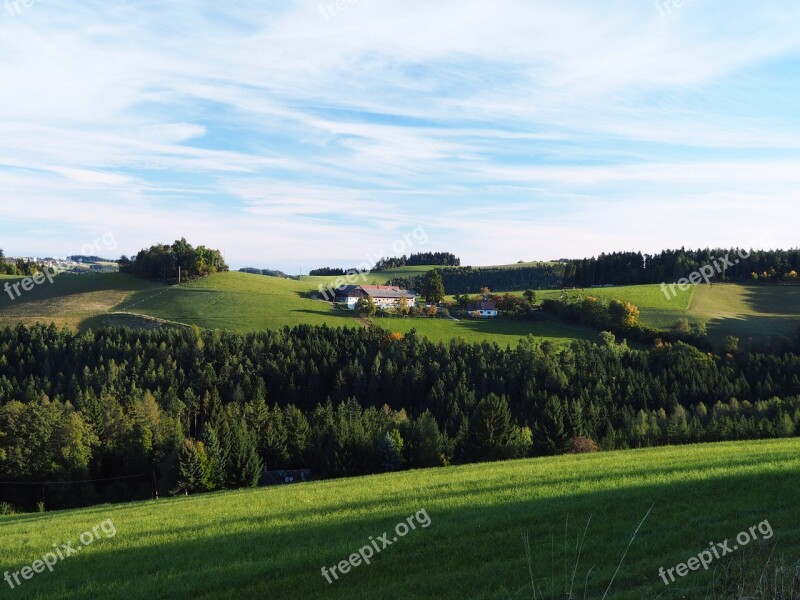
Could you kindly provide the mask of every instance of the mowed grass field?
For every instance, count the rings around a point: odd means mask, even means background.
[[[708,571],[692,571],[667,587],[658,576],[659,568],[668,569],[707,549],[710,542],[724,542],[766,520],[775,536],[763,543],[775,562],[792,567],[800,555],[800,439],[789,439],[671,447],[481,464],[178,498],[73,511],[0,517],[0,565],[13,573],[70,540],[78,547],[80,534],[111,518],[117,535],[100,539],[13,590],[6,589],[4,597],[58,600],[188,598],[198,599],[325,598],[444,599],[565,598],[571,589],[575,598],[600,599],[613,579],[608,598],[623,600],[687,598],[697,600],[714,597],[709,590],[710,579],[724,571],[731,555],[714,562]],[[371,542],[386,533],[391,544],[329,585],[320,570],[337,565]],[[395,526],[423,510],[412,531],[399,537]],[[522,532],[528,536],[532,561],[529,572]],[[756,556],[756,541],[737,552]],[[531,577],[539,589],[534,597]]]
[[[65,275],[55,277],[52,284],[47,281],[40,285],[35,285],[29,292],[18,288],[21,293],[19,297],[12,298],[2,289],[6,282],[11,284],[21,281],[21,277],[0,276],[0,326],[19,323],[32,324],[37,322],[54,323],[60,327],[81,328],[88,319],[112,310],[116,306],[124,303],[138,292],[149,293],[165,289],[163,285],[151,283],[128,275],[116,273],[105,274]]]
[[[794,336],[800,327],[800,286],[771,286],[731,283],[718,283],[713,285],[694,285],[683,292],[676,288],[676,295],[667,297],[659,285],[646,285],[568,290],[570,294],[579,294],[606,299],[616,299],[631,303],[639,308],[641,322],[652,327],[663,329],[671,328],[680,318],[686,318],[691,324],[706,322],[711,340],[718,343],[730,334],[744,341],[764,342],[775,336]],[[541,290],[536,292],[538,302],[547,299],[556,299],[562,294],[562,290]],[[521,295],[522,291],[516,291],[514,295]]]
[[[703,285],[698,287],[695,296],[687,313],[689,318],[696,321],[705,320],[709,326],[709,333],[718,339],[731,335],[738,337],[742,340],[750,339],[756,341],[775,336],[795,336],[800,328],[800,287],[792,286],[772,286],[720,284],[711,287]]]
[[[685,318],[691,323],[706,322],[711,340],[718,342],[728,335],[733,335],[743,341],[749,340],[762,342],[776,336],[794,336],[800,327],[800,286],[771,286],[725,283],[693,286],[691,290],[671,300],[667,301],[659,286],[634,286],[630,288],[651,288],[654,301],[637,304],[641,309],[641,319],[645,324],[659,328],[670,328],[679,318]],[[607,288],[603,291],[623,290],[627,288]],[[619,294],[631,299],[633,294]]]
[[[6,295],[0,299],[0,325],[9,324],[43,322],[80,329],[105,325],[128,324],[138,326],[167,322],[243,332],[272,329],[303,324],[358,327],[366,325],[365,321],[356,319],[351,311],[336,309],[329,303],[308,298],[307,293],[334,282],[336,278],[304,278],[300,281],[231,272],[180,285],[167,286],[146,282],[125,274],[110,274],[56,277],[54,284],[45,283],[13,300]],[[556,322],[463,321],[409,318],[405,319],[375,319],[377,323],[393,331],[406,333],[413,329],[437,343],[457,338],[472,342],[484,341],[515,345],[521,337],[531,334],[557,343],[565,343],[572,339],[592,339],[597,333],[586,327]],[[367,280],[383,283],[390,276],[425,271],[411,267],[369,276]],[[142,321],[138,316],[152,317],[151,322]],[[13,283],[20,278],[4,278]]]
[[[676,289],[677,295],[673,298],[667,298],[658,285],[649,285],[621,286],[594,288],[576,288],[566,290],[571,297],[577,294],[599,298],[606,300],[616,299],[631,303],[642,309],[685,310],[689,307],[694,293],[694,286],[684,292]],[[535,290],[537,303],[547,299],[558,299],[563,293],[562,289],[556,290]],[[524,291],[509,292],[516,296],[522,296]],[[447,296],[451,301],[455,296]],[[506,292],[498,292],[502,294]]]

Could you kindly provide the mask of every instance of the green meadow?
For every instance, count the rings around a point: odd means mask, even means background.
[[[692,571],[667,587],[657,573],[679,563],[764,521],[775,534],[770,539],[743,547],[735,554],[756,559],[766,550],[775,564],[792,566],[800,555],[800,439],[785,439],[658,448],[479,464],[96,507],[82,510],[0,517],[0,561],[4,571],[16,572],[64,542],[78,542],[80,534],[111,518],[117,535],[100,539],[12,590],[3,581],[4,597],[56,600],[187,598],[203,599],[320,598],[453,599],[539,598],[604,598],[621,599],[714,598],[708,585],[721,576],[735,555],[719,558],[707,570]],[[345,560],[385,532],[391,544],[329,585],[320,572]],[[423,510],[414,530],[397,537],[396,525]],[[531,559],[528,563],[523,533],[528,541]]]
[[[105,274],[63,275],[55,277],[52,284],[48,282],[33,287],[30,291],[22,292],[20,296],[13,299],[2,289],[6,282],[13,284],[23,278],[0,275],[0,325],[21,323],[30,324],[37,322],[54,323],[60,327],[81,328],[88,319],[110,311],[138,292],[149,293],[166,288],[162,285],[151,283],[126,274],[109,273]]]
[[[682,292],[676,288],[677,296],[668,299],[662,291],[660,285],[652,284],[645,285],[605,287],[599,288],[567,289],[568,295],[573,296],[577,295],[600,298],[606,300],[616,299],[631,303],[642,309],[658,309],[676,311],[686,310],[690,305],[696,286],[691,286],[689,290]],[[535,290],[537,302],[547,299],[558,299],[565,291],[558,288],[558,290]],[[521,290],[510,293],[520,296],[525,292]],[[449,296],[452,301],[455,296]]]
[[[55,283],[40,286],[12,301],[8,297],[0,298],[0,324],[50,322],[80,329],[105,325],[146,326],[145,317],[153,325],[168,323],[245,332],[304,324],[355,327],[369,325],[365,320],[355,318],[354,313],[308,297],[309,292],[334,282],[336,278],[305,278],[301,281],[230,272],[179,285],[167,286],[148,283],[124,274],[57,277]],[[515,345],[520,338],[530,334],[559,344],[574,339],[593,339],[598,333],[589,328],[546,319],[540,322],[488,321],[433,319],[391,318],[372,321],[393,331],[407,333],[413,329],[436,342],[459,338],[472,342],[492,342]],[[412,272],[413,267],[380,274],[369,274],[367,281],[381,283],[395,274]]]
[[[306,277],[294,280],[230,272],[179,285],[168,286],[144,281],[119,273],[76,276],[59,276],[53,284],[43,284],[13,300],[0,292],[0,324],[44,322],[80,329],[104,325],[156,326],[167,324],[187,325],[244,332],[304,324],[335,326],[366,326],[368,322],[355,318],[354,313],[308,297],[310,292],[335,284],[337,277]],[[729,334],[744,340],[765,341],[774,336],[793,336],[800,325],[800,287],[732,284],[696,285],[672,298],[667,298],[659,285],[647,285],[569,290],[569,294],[580,294],[629,302],[640,308],[642,323],[659,328],[671,328],[678,319],[685,318],[691,323],[706,322],[712,340],[718,342]],[[520,337],[530,335],[561,344],[577,339],[594,339],[598,333],[590,328],[546,318],[537,321],[376,318],[372,321],[395,332],[406,333],[413,329],[434,341],[443,342],[458,338],[471,342],[495,342],[503,346],[516,344]],[[382,283],[392,277],[425,273],[426,267],[404,267],[387,272],[369,273],[357,282]],[[563,290],[537,290],[537,301],[559,297]],[[18,281],[3,276],[0,283]]]

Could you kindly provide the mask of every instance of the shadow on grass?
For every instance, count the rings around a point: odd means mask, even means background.
[[[0,293],[0,309],[5,307],[49,300],[57,298],[61,299],[88,293],[110,291],[118,291],[125,292],[139,290],[143,287],[147,288],[139,293],[145,294],[161,286],[135,278],[129,274],[112,273],[108,274],[64,275],[56,276],[51,284],[47,279],[41,285],[34,285],[30,291],[24,291],[19,287],[20,295],[12,300],[6,292]],[[3,286],[6,282],[13,284],[21,281],[25,278],[4,279],[0,281]]]
[[[745,285],[745,301],[752,312],[773,315],[796,315],[800,319],[800,286],[792,285]]]
[[[708,320],[710,338],[718,344],[727,336],[733,336],[758,345],[762,345],[776,338],[783,336],[793,337],[800,327],[800,286],[766,285],[740,285],[743,292],[743,301],[750,313],[746,314],[713,318]]]
[[[747,342],[758,346],[762,346],[777,338],[786,337],[791,338],[795,336],[800,328],[800,316],[795,317],[771,316],[748,316],[739,317],[724,317],[709,319],[707,323],[709,332],[709,338],[716,344],[721,344],[725,337],[732,336],[739,338],[741,342]],[[740,344],[740,348],[746,347]]]
[[[306,314],[319,316],[329,318],[336,318],[341,320],[344,324],[351,323],[355,328],[358,324],[355,318],[355,313],[352,311],[331,311],[323,309],[318,310],[306,309],[289,309],[288,313],[295,314]]]
[[[493,319],[478,319],[466,318],[459,321],[456,326],[465,330],[484,334],[507,335],[517,335],[521,337],[531,334],[535,336],[558,337],[592,340],[596,339],[600,331],[581,325],[544,316],[535,320],[515,320],[499,318]]]
[[[117,313],[105,313],[91,317],[80,322],[77,328],[79,333],[83,333],[89,330],[96,330],[109,327],[123,327],[127,329],[140,330],[147,330],[173,328],[179,330],[191,329],[191,325],[175,322],[165,321],[157,318],[144,315]]]
[[[800,527],[796,515],[800,489],[794,483],[799,473],[787,472],[731,476],[720,480],[659,484],[657,471],[648,483],[636,487],[535,499],[536,482],[520,485],[515,500],[497,502],[492,506],[449,506],[446,498],[428,496],[424,487],[400,501],[388,497],[372,512],[321,524],[312,520],[289,525],[271,526],[268,515],[225,519],[213,526],[190,522],[178,530],[171,529],[160,543],[149,543],[149,535],[161,533],[156,516],[160,510],[180,511],[185,502],[187,519],[202,497],[139,505],[154,517],[152,532],[126,533],[125,513],[132,505],[97,512],[113,519],[118,531],[116,538],[96,542],[99,552],[74,556],[58,564],[54,573],[42,573],[15,590],[14,598],[82,599],[99,598],[283,598],[533,598],[520,530],[530,531],[536,581],[555,588],[549,597],[564,597],[563,580],[574,564],[574,532],[594,514],[578,569],[576,592],[582,597],[582,581],[591,568],[587,598],[599,598],[608,584],[639,521],[654,502],[655,508],[640,530],[613,585],[611,597],[626,600],[636,598],[704,598],[711,573],[693,572],[667,588],[658,577],[658,568],[672,566],[705,549],[709,540],[722,541],[768,518],[782,551],[798,553]],[[321,575],[321,567],[337,564],[386,531],[392,539],[393,526],[424,507],[432,520],[432,526],[412,532],[375,555],[370,566],[360,565],[330,586]],[[328,519],[329,507],[323,505],[315,516]],[[252,492],[293,494],[290,488]],[[240,499],[231,494],[230,503],[247,503],[249,494]],[[565,540],[565,522],[568,518],[570,540]],[[23,565],[3,565],[15,571]]]

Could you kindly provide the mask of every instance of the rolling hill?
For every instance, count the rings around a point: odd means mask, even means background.
[[[46,322],[80,329],[108,324],[140,326],[189,325],[242,332],[302,324],[341,326],[365,325],[349,311],[339,310],[327,303],[309,298],[308,293],[334,283],[336,277],[305,277],[295,280],[230,272],[175,286],[151,283],[120,273],[58,277],[54,283],[36,287],[13,301],[5,294],[0,294],[0,324]],[[640,307],[642,322],[653,327],[669,328],[680,318],[687,318],[691,323],[706,322],[711,340],[718,342],[728,335],[763,342],[776,335],[793,336],[800,325],[800,287],[732,284],[698,285],[672,299],[667,299],[658,285],[644,285],[586,289],[579,292],[607,299],[616,298]],[[537,321],[414,319],[378,318],[375,322],[390,330],[405,333],[413,329],[435,341],[446,341],[459,337],[471,342],[487,341],[514,345],[520,336],[532,335],[560,343],[575,339],[594,339],[598,333],[593,329],[549,319]],[[425,273],[426,267],[404,267],[393,271],[366,274],[366,283],[383,282],[392,277]],[[559,297],[561,290],[538,290],[538,301]]]

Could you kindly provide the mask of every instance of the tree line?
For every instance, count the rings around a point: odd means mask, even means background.
[[[0,500],[30,510],[40,501],[50,508],[255,485],[263,469],[308,468],[319,478],[566,452],[581,438],[606,449],[694,441],[796,435],[800,424],[800,335],[784,353],[733,352],[719,356],[680,342],[633,350],[604,334],[597,343],[576,340],[566,349],[528,337],[513,349],[487,343],[434,343],[413,333],[397,335],[378,328],[356,329],[305,326],[247,334],[178,329],[146,331],[113,328],[77,333],[50,326],[20,326],[0,330]]]
[[[166,281],[177,280],[180,275],[180,282],[206,276],[218,272],[224,272],[228,270],[228,266],[225,262],[220,251],[202,246],[194,247],[183,238],[170,245],[158,244],[146,249],[142,249],[133,260],[123,255],[118,262],[120,272],[129,273],[141,278],[153,280]]]
[[[531,289],[558,289],[563,285],[566,266],[562,263],[542,263],[537,265],[518,267],[444,267],[436,269],[448,294],[475,294],[485,287],[497,292]],[[389,285],[397,285],[406,289],[424,289],[426,274],[421,276],[394,278],[389,281]]]
[[[249,267],[239,269],[239,272],[250,274],[262,275],[266,276],[289,279],[298,279],[298,277],[296,276],[289,275],[279,270],[263,269]]]
[[[689,250],[682,248],[678,250],[665,250],[658,254],[644,254],[640,252],[626,252],[604,253],[596,257],[580,259],[566,259],[558,262],[516,267],[488,267],[438,268],[448,294],[470,294],[488,288],[496,292],[514,291],[528,289],[550,289],[612,285],[630,285],[675,282],[709,266],[713,268],[712,283],[727,281],[794,284],[800,282],[800,249],[784,250],[747,250],[742,248]],[[425,276],[393,278],[387,283],[413,289],[421,289]]]
[[[26,261],[21,258],[18,258],[12,262],[7,262],[3,250],[0,248],[0,275],[25,276],[31,276],[43,271],[44,265],[39,263]]]
[[[366,269],[361,269],[354,267],[355,268],[346,269],[330,267],[321,267],[323,268],[313,269],[309,272],[309,276],[322,276],[320,277],[354,275],[367,272]]]
[[[455,254],[448,252],[425,252],[423,253],[413,253],[408,257],[404,255],[397,257],[382,258],[376,263],[372,270],[375,271],[385,271],[407,266],[452,266],[457,267],[461,265],[461,260]]]
[[[690,275],[708,265],[714,265],[714,281],[797,282],[800,266],[800,249],[782,250],[748,250],[740,248],[720,249],[681,249],[675,250],[665,250],[658,254],[644,254],[640,252],[620,252],[601,254],[597,257],[569,261],[564,280],[564,287],[589,287],[593,285],[622,285],[673,282]]]

